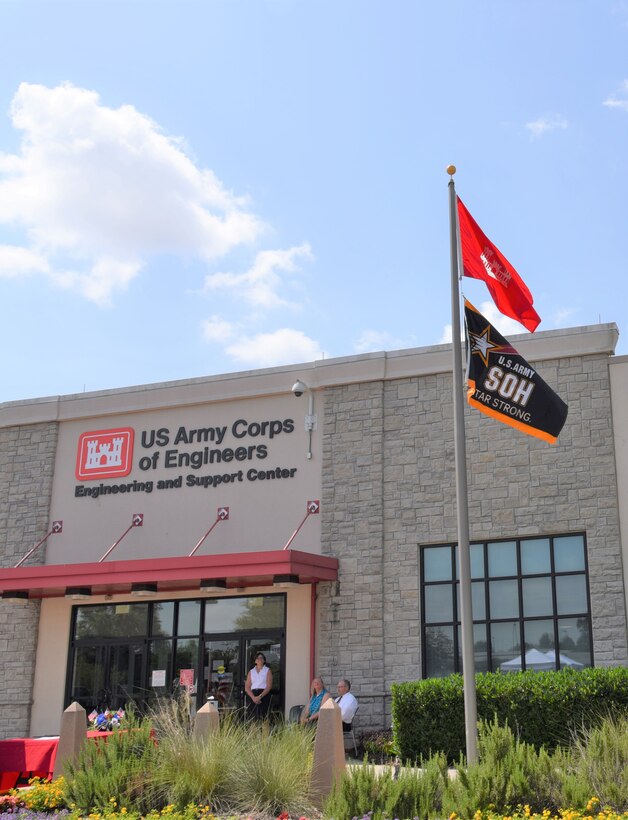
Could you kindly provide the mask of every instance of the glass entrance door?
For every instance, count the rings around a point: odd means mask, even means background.
[[[282,707],[282,682],[283,678],[282,655],[282,635],[261,635],[225,636],[224,638],[206,637],[204,644],[203,673],[203,689],[200,696],[200,706],[209,699],[216,701],[220,710],[241,710],[247,705],[244,687],[248,672],[254,665],[254,658],[260,651],[265,655],[267,664],[273,673],[273,682],[271,710],[279,711]]]
[[[143,693],[142,685],[143,677],[144,645],[136,644],[112,644],[109,648],[109,658],[106,668],[108,672],[107,687],[111,694],[111,701],[110,708],[119,708],[125,705],[128,700],[137,701]]]
[[[271,698],[270,711],[279,711],[282,707],[282,683],[283,679],[281,649],[282,645],[280,637],[256,636],[243,638],[245,656],[247,663],[247,671],[253,667],[255,656],[261,652],[266,658],[266,665],[270,668],[273,678],[273,686],[271,692]]]
[[[145,646],[143,642],[124,643],[120,642],[104,642],[99,644],[80,645],[75,648],[71,694],[71,700],[79,702],[89,713],[92,709],[117,709],[125,706],[128,701],[140,701],[144,693],[142,683],[144,674]]]
[[[205,641],[203,668],[203,680],[204,684],[203,701],[214,700],[221,710],[236,710],[242,708],[244,695],[243,678],[241,664],[241,648],[239,639],[230,639],[220,640],[210,639]]]

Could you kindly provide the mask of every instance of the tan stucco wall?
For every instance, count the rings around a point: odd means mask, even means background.
[[[55,598],[42,601],[32,702],[30,736],[55,735],[59,733],[65,687],[71,611],[71,603],[64,598]]]
[[[46,558],[48,564],[97,561],[130,524],[133,513],[144,513],[144,524],[128,535],[111,559],[186,556],[215,520],[218,506],[230,507],[230,520],[220,524],[203,546],[201,552],[227,553],[281,549],[305,514],[307,500],[320,498],[321,473],[320,436],[314,433],[312,458],[308,458],[308,443],[303,412],[307,406],[288,396],[212,403],[201,405],[67,421],[60,425],[51,508],[51,519],[64,521],[63,533],[50,540]],[[132,471],[124,477],[80,481],[75,476],[78,443],[81,433],[129,427],[135,435]],[[203,464],[196,469],[191,466],[165,466],[168,458],[173,464],[194,454],[203,455],[206,449],[232,454],[238,447],[245,460]],[[320,553],[320,516],[312,516],[294,543],[293,548]],[[224,434],[222,442],[176,442],[177,435],[200,437],[191,431],[212,428]],[[146,489],[109,495],[76,497],[76,493],[102,486],[142,487]],[[246,431],[250,423],[256,424],[274,421],[275,434],[235,435]],[[261,480],[253,476],[280,468],[290,475]],[[182,486],[160,489],[157,482],[175,479]],[[207,479],[209,486],[187,486],[188,480]],[[169,443],[158,446],[154,437],[158,430]],[[145,466],[155,458],[156,468],[140,469],[143,458]]]
[[[42,602],[30,729],[30,736],[34,737],[59,734],[65,687],[72,603],[63,598],[46,599]],[[309,692],[310,622],[311,589],[308,584],[287,591],[286,643],[285,676],[284,686],[286,715],[292,705],[305,702]],[[262,588],[240,590],[241,595],[271,593],[278,591],[272,587]],[[190,595],[156,595],[154,600],[189,599]],[[94,597],[92,604],[106,603],[105,597]]]

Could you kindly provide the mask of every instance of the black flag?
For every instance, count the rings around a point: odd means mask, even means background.
[[[469,302],[465,299],[465,318],[468,353],[467,378],[468,384],[467,399],[469,404],[482,412],[523,432],[554,444],[567,418],[567,405],[549,387],[539,375],[518,352]]]

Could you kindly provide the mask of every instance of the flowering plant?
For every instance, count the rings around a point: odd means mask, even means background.
[[[124,710],[120,709],[116,711],[105,709],[99,712],[94,709],[88,716],[90,723],[91,730],[102,731],[111,731],[119,727],[124,718]]]

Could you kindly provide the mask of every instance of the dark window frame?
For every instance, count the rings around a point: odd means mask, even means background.
[[[507,623],[517,624],[522,660],[522,669],[525,669],[525,624],[535,621],[552,621],[556,669],[560,668],[559,622],[567,618],[585,618],[590,640],[590,665],[594,667],[588,550],[586,532],[579,531],[550,534],[539,534],[521,537],[507,537],[472,541],[469,546],[482,545],[484,573],[482,577],[472,577],[471,582],[481,581],[484,585],[485,618],[474,618],[473,625],[485,625],[487,669],[494,671],[491,631],[492,624]],[[427,630],[432,627],[452,628],[453,648],[453,672],[461,673],[460,615],[458,611],[459,593],[459,583],[457,543],[448,542],[419,545],[420,587],[421,673],[423,678],[428,677],[427,660]],[[573,576],[585,577],[586,611],[562,614],[557,611],[556,578]],[[551,586],[551,614],[524,617],[523,580],[549,577]],[[518,594],[518,612],[516,616],[500,618],[491,618],[490,595],[490,581],[516,581]],[[554,541],[566,537],[582,538],[584,565],[582,570],[556,571],[555,566]],[[439,621],[426,621],[426,587],[448,585],[451,590],[453,620]],[[528,541],[535,541],[548,539],[550,552],[550,572],[522,573],[521,546]],[[516,574],[489,576],[489,545],[514,542],[516,546]],[[451,552],[450,558],[451,578],[425,581],[425,554],[427,550],[448,547]]]
[[[134,643],[143,645],[142,678],[146,692],[150,689],[148,678],[149,655],[151,644],[157,641],[170,641],[172,646],[172,673],[176,666],[177,644],[179,640],[185,641],[191,639],[198,639],[197,676],[197,680],[201,680],[204,643],[210,633],[204,632],[205,620],[205,611],[209,600],[247,599],[261,597],[283,598],[283,615],[282,624],[275,627],[253,627],[226,633],[230,637],[240,639],[258,634],[276,634],[283,647],[281,655],[282,678],[285,682],[285,650],[287,615],[287,593],[267,593],[228,595],[215,599],[205,597],[175,598],[147,600],[140,602],[133,600],[116,600],[115,605],[148,604],[145,635],[111,637],[94,635],[77,638],[76,632],[79,610],[99,606],[112,606],[111,602],[77,604],[72,606],[69,631],[64,700],[65,708],[72,702],[72,679],[77,648],[88,645],[117,645]],[[189,601],[200,602],[198,634],[178,634],[179,603]],[[174,603],[173,624],[173,634],[169,636],[153,635],[153,614],[155,604]],[[282,701],[285,694],[285,686],[282,690]]]

